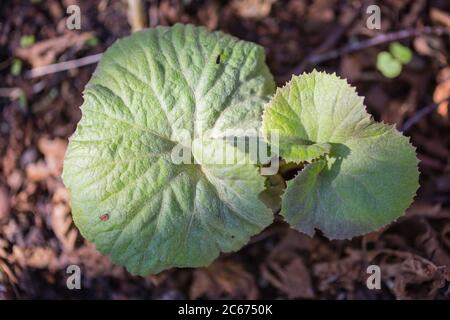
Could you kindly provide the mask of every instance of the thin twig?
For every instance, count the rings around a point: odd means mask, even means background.
[[[138,31],[148,26],[147,17],[147,11],[143,0],[128,0],[128,19],[133,31],[134,32]]]
[[[319,54],[313,55],[307,58],[306,61],[294,68],[292,74],[300,74],[305,70],[307,66],[315,65],[330,60],[335,59],[343,55],[362,50],[371,47],[391,42],[423,35],[435,35],[439,36],[447,34],[450,34],[450,27],[434,27],[427,26],[417,29],[408,29],[379,35],[369,39],[357,42],[352,42],[340,48]]]
[[[424,118],[424,117],[432,112],[437,109],[440,104],[450,101],[450,96],[445,99],[437,103],[434,103],[430,104],[423,108],[419,110],[410,118],[405,122],[401,128],[401,132],[405,132],[408,130],[417,123]]]
[[[46,75],[68,70],[88,65],[96,63],[99,61],[103,53],[88,56],[78,59],[67,61],[35,68],[26,72],[24,76],[28,79],[39,77]]]
[[[300,64],[296,66],[291,74],[286,75],[284,80],[288,80],[293,74],[299,74],[303,72],[307,67],[311,59],[315,56],[319,55],[324,52],[326,52],[337,43],[349,28],[357,19],[361,15],[362,9],[366,7],[366,3],[362,3],[357,9],[351,11],[351,15],[343,25],[338,25],[322,43],[319,47],[311,52]]]

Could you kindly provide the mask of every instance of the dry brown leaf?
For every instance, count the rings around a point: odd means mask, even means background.
[[[33,205],[29,198],[30,194],[24,190],[25,191],[20,191],[14,198],[14,208],[18,211],[26,212],[27,211],[32,211],[33,209]]]
[[[446,251],[441,245],[440,239],[438,234],[431,226],[427,221],[427,220],[422,218],[419,221],[424,230],[424,232],[418,235],[415,240],[416,246],[419,250],[423,251],[428,259],[438,266],[442,266],[446,265],[450,266],[450,255]]]
[[[37,163],[31,163],[26,166],[26,172],[27,178],[29,181],[36,182],[43,181],[47,179],[51,174],[51,173],[46,163],[42,161],[38,161]]]
[[[266,260],[262,263],[260,268],[262,277],[286,296],[290,299],[299,298],[304,298],[311,299],[315,297],[310,272],[304,263],[301,253],[314,250],[314,240],[299,233],[289,229],[288,232],[276,247],[272,249],[270,254]]]
[[[188,17],[184,12],[182,3],[177,1],[172,2],[164,1],[159,2],[158,19],[158,24],[162,25],[170,23],[170,24],[178,22],[187,21]]]
[[[348,250],[348,256],[344,258],[325,262],[318,263],[313,266],[313,275],[317,278],[318,286],[318,290],[324,293],[331,294],[337,294],[340,290],[344,289],[351,292],[355,290],[355,284],[364,282],[366,276],[365,272],[365,268],[363,268],[365,261],[362,251]]]
[[[300,1],[289,1],[287,4],[286,11],[291,14],[298,18],[302,17],[305,13],[307,9],[308,5],[306,2]]]
[[[13,170],[8,176],[7,174],[7,183],[11,190],[11,192],[15,192],[16,191],[20,188],[23,183],[23,178],[22,171],[17,170]]]
[[[10,175],[12,171],[16,168],[17,154],[17,153],[13,148],[9,147],[8,147],[5,154],[2,155],[2,167],[3,171],[6,176]]]
[[[445,167],[445,165],[440,161],[426,155],[422,153],[418,153],[418,155],[417,156],[420,161],[420,166],[439,171],[443,171]]]
[[[371,108],[375,110],[381,114],[384,114],[384,110],[385,111],[387,106],[391,107],[390,98],[386,91],[381,84],[376,84],[372,86],[371,86],[366,95],[366,99],[367,103]]]
[[[450,173],[446,173],[436,179],[436,183],[435,183],[437,191],[443,193],[450,193]]]
[[[406,6],[410,4],[411,0],[388,0],[384,1],[391,7],[392,7],[392,9],[397,11],[400,10],[404,9]]]
[[[414,217],[423,217],[435,219],[448,218],[450,217],[450,211],[448,208],[444,208],[439,204],[435,204],[435,205],[418,201],[417,201],[407,210],[406,215],[407,218]]]
[[[442,242],[444,243],[448,250],[450,250],[450,223],[446,223],[441,231],[441,234],[440,234]]]
[[[413,42],[414,48],[419,54],[432,57],[443,66],[447,65],[447,57],[442,52],[446,52],[444,43],[440,38],[436,37],[427,36],[427,37],[424,36],[420,37],[416,37]]]
[[[428,260],[417,255],[404,251],[400,251],[385,249],[371,253],[372,257],[372,263],[378,264],[381,270],[382,280],[398,299],[432,299],[437,295],[438,291],[444,287],[446,283],[446,279],[449,271],[447,266],[438,267]]]
[[[285,236],[283,238],[277,245],[276,247],[272,249],[271,255],[278,255],[288,251],[292,251],[301,252],[299,251],[308,252],[319,252],[318,243],[315,238],[312,238],[293,229],[288,229]]]
[[[276,0],[234,0],[231,5],[231,6],[236,12],[239,16],[243,18],[247,18],[260,19],[266,17],[270,13],[272,5]]]
[[[69,48],[74,47],[78,50],[79,48],[83,47],[84,43],[94,35],[88,32],[82,33],[70,32],[58,37],[38,42],[28,48],[18,47],[14,52],[16,56],[29,62],[32,66],[34,68],[54,63],[58,55],[59,55]]]
[[[304,264],[301,257],[293,257],[287,261],[279,261],[274,257],[262,266],[261,272],[264,279],[265,279],[284,294],[290,299],[303,298],[311,299],[315,297],[314,291],[312,285],[310,272]]]
[[[56,138],[52,140],[44,137],[39,139],[38,144],[38,148],[45,158],[46,163],[50,171],[55,177],[59,177],[62,173],[63,163],[65,153],[67,146],[67,141],[63,139]]]
[[[219,21],[220,7],[217,1],[207,1],[205,4],[198,9],[198,13],[199,21],[200,19],[202,25],[206,26],[209,30],[213,31],[213,30],[217,29]]]
[[[258,299],[258,290],[253,276],[244,269],[242,265],[232,261],[224,261],[218,260],[208,267],[195,270],[194,272],[192,284],[190,290],[190,299],[196,299],[202,297],[213,299],[223,298],[242,299]]]
[[[448,100],[450,97],[450,79],[446,79],[441,81],[436,87],[433,94],[433,99],[434,103],[439,103],[437,110],[437,113],[446,119],[448,119],[449,115],[449,104]],[[441,70],[440,74],[444,73],[448,73],[448,68],[450,67],[448,67]],[[446,100],[447,98],[447,101],[443,101]]]
[[[439,105],[437,109],[437,113],[441,115],[442,117],[447,118],[448,118],[448,101],[440,102],[442,101],[449,98],[450,96],[450,80],[441,83],[437,85],[435,91],[434,89],[433,97],[434,103],[439,103]]]
[[[52,228],[56,236],[61,243],[64,251],[71,251],[75,248],[75,244],[77,240],[78,236],[78,232],[73,223],[72,218],[70,214],[69,199],[69,194],[67,190],[61,184],[56,190],[54,194],[52,199],[53,205],[51,217],[51,222]]]
[[[433,22],[441,24],[445,26],[450,27],[450,14],[448,13],[433,7],[430,11],[430,17]]]
[[[17,278],[14,274],[11,269],[6,262],[4,262],[1,258],[0,261],[0,270],[2,270],[6,275],[7,276],[9,281],[14,284],[18,283],[18,279]]]
[[[438,290],[444,287],[446,282],[444,274],[445,268],[439,268],[434,265],[416,257],[411,257],[403,262],[400,267],[400,274],[397,278],[394,288],[394,291],[399,299],[421,298],[426,298],[433,299],[438,292]]]
[[[10,212],[10,202],[8,190],[7,191],[6,187],[0,185],[0,223],[8,220]]]
[[[334,8],[336,1],[337,0],[313,0],[313,3],[309,6],[308,11],[308,17],[316,22],[325,23],[333,21],[335,17],[335,13]]]
[[[432,138],[434,137],[427,137],[423,135],[419,134],[412,134],[414,145],[420,145],[427,154],[435,158],[439,158],[445,160],[450,159],[450,151],[442,142],[442,138],[440,137]]]
[[[360,61],[359,56],[355,55],[344,55],[341,60],[340,65],[340,75],[348,80],[350,83],[356,81],[361,77],[362,71],[362,64]]]
[[[113,276],[115,272],[123,272],[125,268],[115,265],[113,265],[109,257],[97,251],[92,243],[86,242],[85,245],[73,251],[67,252],[63,252],[59,259],[59,264],[60,268],[66,268],[66,266],[75,264],[80,266],[83,270],[83,274],[88,278],[92,278],[109,275]]]
[[[408,11],[401,19],[401,25],[405,26],[409,26],[414,25],[414,24],[422,13],[425,8],[427,0],[414,0],[416,1],[411,1],[411,5],[409,6]]]
[[[12,254],[17,262],[23,267],[28,267],[40,269],[46,268],[47,269],[55,269],[57,261],[56,254],[52,248],[46,247],[21,247],[14,245]]]

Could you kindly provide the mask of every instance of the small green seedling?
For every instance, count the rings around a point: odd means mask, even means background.
[[[10,72],[13,76],[19,76],[22,71],[23,63],[20,59],[14,59],[12,62]]]
[[[35,36],[33,35],[25,35],[21,37],[20,42],[20,46],[23,48],[27,48],[32,46],[35,42]]]
[[[91,36],[93,37],[88,38],[85,42],[88,46],[93,47],[97,46],[99,42],[99,39],[95,36]]]
[[[237,251],[273,221],[273,212],[278,210],[293,227],[312,236],[316,228],[332,239],[351,238],[380,228],[401,216],[412,201],[418,185],[417,161],[414,148],[393,126],[375,122],[365,110],[363,100],[347,82],[334,75],[316,72],[295,77],[283,87],[276,90],[272,75],[265,63],[264,49],[258,45],[240,40],[220,32],[208,32],[205,28],[178,24],[172,27],[159,27],[139,32],[118,41],[106,51],[84,93],[83,116],[70,140],[64,163],[63,179],[71,194],[71,205],[75,223],[86,238],[94,242],[99,250],[110,255],[115,263],[125,265],[131,273],[145,275],[173,267],[198,267],[208,265],[222,252]],[[265,174],[266,161],[250,162],[255,157],[249,143],[254,140],[276,153],[274,159],[282,158],[278,173]],[[297,175],[288,182],[282,172],[298,167]],[[174,161],[174,150],[182,150],[184,161]],[[226,159],[223,163],[211,160]]]
[[[378,54],[377,59],[376,67],[385,77],[390,78],[394,78],[401,74],[402,69],[402,65],[408,64],[412,58],[412,53],[410,49],[397,42],[395,42],[390,44],[389,48],[389,52],[383,51]]]

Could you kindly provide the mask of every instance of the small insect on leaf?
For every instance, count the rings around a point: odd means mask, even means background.
[[[108,221],[109,219],[109,214],[103,214],[100,216],[100,220],[103,221]]]

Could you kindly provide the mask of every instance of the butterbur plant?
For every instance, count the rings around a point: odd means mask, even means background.
[[[265,135],[272,130],[279,130],[280,156],[289,161],[305,164],[303,168],[294,179],[287,182],[287,187],[282,197],[281,213],[293,227],[312,236],[316,227],[330,239],[344,239],[364,234],[382,227],[402,215],[410,204],[418,186],[418,172],[415,151],[406,138],[392,126],[375,122],[365,110],[363,100],[347,82],[336,76],[315,72],[293,78],[285,87],[278,89],[271,101],[265,108],[263,119],[263,131]]]
[[[273,77],[265,63],[264,49],[258,45],[240,40],[220,32],[209,32],[201,27],[178,24],[172,27],[159,27],[138,32],[117,42],[106,51],[85,91],[82,118],[70,141],[64,164],[63,180],[70,192],[73,217],[83,236],[95,243],[98,250],[110,255],[114,263],[125,265],[132,274],[145,275],[173,267],[198,267],[208,265],[222,252],[236,251],[248,242],[250,238],[272,223],[274,212],[278,212],[297,230],[313,235],[316,228],[332,239],[351,238],[380,228],[402,215],[411,202],[418,186],[417,161],[414,148],[394,127],[373,121],[364,108],[363,101],[344,79],[316,71],[296,77],[275,92]],[[282,173],[288,166],[297,170],[295,177],[289,181]],[[279,157],[282,161],[273,173],[267,173],[268,162],[278,163]],[[271,152],[268,158],[259,157],[262,150]],[[173,161],[180,151],[185,161]],[[250,147],[255,140],[258,148]]]

